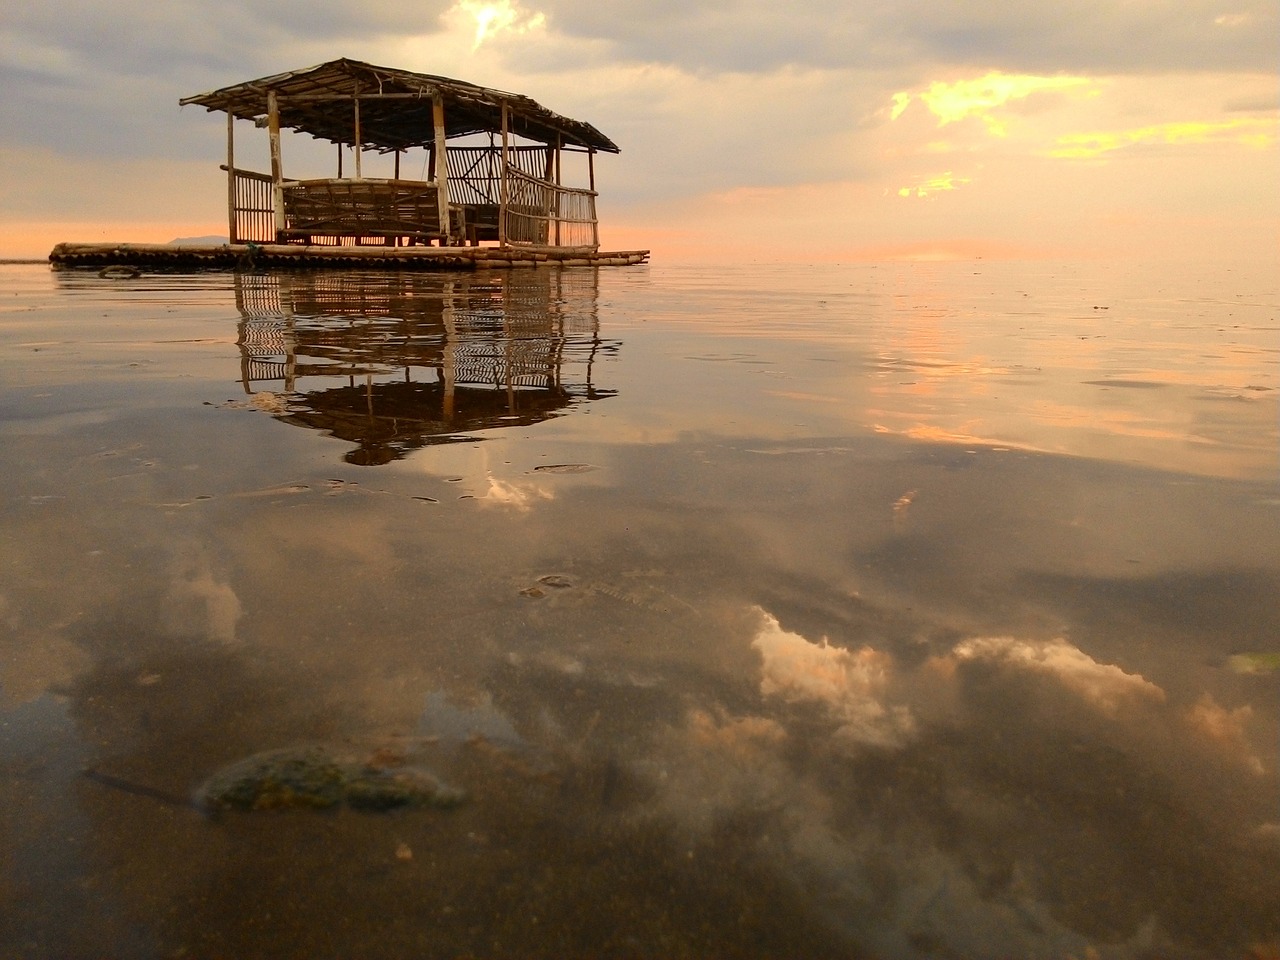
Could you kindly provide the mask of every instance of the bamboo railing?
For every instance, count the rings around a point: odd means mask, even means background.
[[[268,175],[237,168],[230,171],[226,165],[221,165],[221,169],[228,172],[232,178],[231,194],[230,243],[275,243],[274,212],[272,202],[272,178]]]
[[[519,170],[509,170],[506,238],[509,242],[562,246],[599,247],[594,191],[560,186],[528,175]]]
[[[450,202],[465,208],[468,227],[477,239],[497,239],[501,233],[508,242],[540,245],[598,247],[598,229],[594,191],[560,186],[547,179],[547,147],[509,147],[507,171],[508,210],[503,232],[497,228],[502,198],[502,153],[497,147],[447,147],[446,156]]]
[[[512,147],[507,149],[506,220],[500,225],[503,194],[502,152],[494,147],[448,147],[445,151],[449,199],[453,210],[450,243],[466,234],[471,241],[504,239],[514,244],[599,248],[595,190],[559,186],[546,178],[548,149],[540,147]],[[294,238],[317,244],[397,243],[399,238],[429,240],[439,236],[434,182],[334,180],[287,182],[284,187],[287,233]],[[231,178],[231,243],[275,243],[277,239],[271,175],[222,166]]]

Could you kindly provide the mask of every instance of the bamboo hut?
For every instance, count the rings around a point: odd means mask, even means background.
[[[168,248],[171,256],[242,263],[247,252],[255,263],[358,263],[362,265],[512,266],[548,262],[602,264],[639,263],[649,251],[600,252],[595,165],[597,154],[620,152],[616,144],[590,124],[558,115],[528,97],[448,78],[340,59],[183,98],[178,103],[226,113],[226,175],[228,246],[211,250]],[[285,173],[283,132],[292,131],[337,145],[335,177],[292,179]],[[61,263],[131,263],[163,255],[141,245],[59,244],[50,258]],[[235,120],[251,120],[269,139],[270,171],[252,171],[236,165]],[[570,186],[561,178],[566,154],[585,154],[587,183]],[[365,158],[374,153],[393,156],[392,177],[365,177]],[[422,178],[401,175],[402,160],[412,151],[425,153]],[[344,170],[344,155],[350,152],[350,167]]]

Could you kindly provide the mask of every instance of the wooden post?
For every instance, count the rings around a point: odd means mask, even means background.
[[[554,157],[555,161],[554,175],[555,179],[556,212],[555,231],[555,245],[561,245],[561,214],[562,195],[559,188],[562,186],[561,169],[562,137],[557,133]]]
[[[437,193],[438,214],[441,246],[450,246],[450,219],[446,146],[446,136],[443,95],[438,92],[433,96],[432,107],[434,130],[434,147],[433,154],[435,158],[434,170]]]
[[[394,155],[394,179],[399,180],[400,178],[400,168],[401,150],[396,148]]]
[[[353,108],[354,120],[354,137],[355,139],[354,150],[355,179],[359,180],[362,179],[362,162],[360,112],[360,102],[358,97],[353,99],[354,109]]]
[[[277,93],[273,90],[268,92],[267,99],[273,200],[274,224],[277,243],[286,226],[284,203],[282,165],[280,135],[280,120]]]
[[[236,178],[234,158],[234,122],[235,118],[232,112],[228,109],[227,118],[227,137],[228,207],[229,242],[233,244],[237,243],[236,204]]]
[[[599,245],[598,224],[598,219],[596,211],[594,194],[596,190],[594,167],[594,158],[595,148],[588,148],[589,187],[593,196],[589,198],[592,213],[591,220],[592,228],[593,246],[598,249]]]
[[[507,211],[509,199],[508,172],[509,134],[509,108],[504,99],[501,110],[501,135],[502,141],[500,179],[500,211],[498,229],[500,246],[506,246],[507,240]]]
[[[439,378],[443,382],[442,419],[445,423],[451,423],[455,412],[457,331],[456,327],[454,287],[453,282],[445,281],[443,296],[442,319],[445,332]]]
[[[337,148],[337,178],[342,180],[343,170],[343,144],[339,142],[336,144]]]

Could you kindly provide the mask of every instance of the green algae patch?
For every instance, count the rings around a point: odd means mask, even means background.
[[[1235,672],[1243,674],[1267,674],[1280,670],[1280,652],[1254,652],[1231,655],[1227,662],[1229,667]]]
[[[389,766],[337,758],[321,746],[259,753],[221,769],[197,790],[196,804],[211,816],[227,810],[252,811],[277,810],[325,810],[342,806],[361,811],[386,811],[411,808],[445,808],[459,805],[465,798],[464,792],[448,785],[427,770],[406,766]]]

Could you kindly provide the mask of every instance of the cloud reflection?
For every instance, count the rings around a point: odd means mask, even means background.
[[[523,512],[530,511],[536,502],[553,499],[554,495],[551,491],[529,484],[523,484],[499,479],[489,474],[487,491],[478,498],[490,504],[499,505]]]
[[[885,706],[882,700],[892,666],[892,657],[867,646],[855,652],[831,646],[825,637],[816,643],[784,630],[772,615],[761,611],[765,621],[752,643],[763,659],[760,689],[762,694],[794,703],[817,703],[825,706],[839,722],[836,736],[859,743],[882,747],[896,747],[914,731],[914,720],[905,706]]]
[[[987,637],[968,640],[956,646],[954,656],[961,661],[979,659],[1004,663],[1020,668],[1052,675],[1064,685],[1107,713],[1114,715],[1124,702],[1132,698],[1163,701],[1164,693],[1159,687],[1140,676],[1128,673],[1116,666],[1100,663],[1063,639],[1038,642],[1017,640],[1011,637]]]

